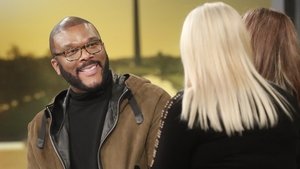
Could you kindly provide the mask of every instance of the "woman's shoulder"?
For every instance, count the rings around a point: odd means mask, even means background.
[[[181,90],[177,92],[177,94],[172,97],[172,99],[174,102],[178,102],[182,101],[184,91],[182,90]]]
[[[162,120],[171,119],[176,118],[181,115],[182,103],[183,91],[179,91],[178,93],[171,98],[169,100],[166,104],[164,110],[163,108],[162,116]]]
[[[286,101],[290,102],[289,103],[294,105],[294,104],[298,105],[297,97],[286,90],[278,85],[273,83],[270,83],[274,90],[275,89]]]
[[[285,106],[291,114],[296,115],[297,118],[300,118],[300,110],[299,103],[296,96],[290,93],[286,90],[279,86],[273,83],[271,83],[271,86],[277,91],[280,96],[279,98],[281,101]]]
[[[181,91],[177,92],[178,93],[174,95],[169,101],[166,106],[167,109],[172,109],[176,107],[176,109],[181,108],[182,103],[183,93],[184,93],[182,89]]]

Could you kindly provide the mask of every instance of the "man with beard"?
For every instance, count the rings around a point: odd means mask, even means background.
[[[120,75],[113,74],[109,68],[109,62],[105,47],[99,33],[93,24],[88,21],[78,17],[66,17],[55,26],[51,32],[49,40],[51,52],[53,56],[51,63],[57,74],[62,76],[70,85],[69,89],[60,92],[49,105],[35,116],[28,126],[28,169],[121,169],[148,168],[152,159],[152,155],[157,132],[158,131],[161,113],[163,108],[170,97],[164,90],[152,84],[147,80],[130,74]]]

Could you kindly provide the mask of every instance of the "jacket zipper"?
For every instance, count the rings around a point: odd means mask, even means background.
[[[128,91],[127,87],[126,89],[122,94],[119,99],[117,105],[118,105],[117,108],[117,117],[114,124],[111,129],[110,129],[108,133],[100,144],[99,146],[97,156],[98,154],[97,162],[98,160],[98,169],[101,169],[100,158],[100,150],[103,144],[106,139],[110,134],[115,127],[117,123],[119,114],[120,113],[119,110],[120,106],[120,102],[123,97]]]
[[[66,169],[66,167],[59,153],[58,152],[57,148],[56,147],[52,138],[50,130],[49,129],[49,134],[48,132],[50,140],[53,147],[55,151],[55,152],[59,159],[64,169]],[[50,129],[51,127],[52,121],[52,117],[51,112],[47,106],[47,112],[48,110],[51,121],[49,127]]]

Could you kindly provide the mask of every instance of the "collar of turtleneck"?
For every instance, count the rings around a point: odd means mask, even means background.
[[[104,94],[104,90],[102,88],[97,90],[96,91],[83,93],[76,93],[72,90],[70,90],[70,97],[72,100],[81,101],[85,101],[92,100]]]

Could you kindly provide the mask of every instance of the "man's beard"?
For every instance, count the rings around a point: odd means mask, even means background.
[[[62,76],[70,85],[82,91],[89,92],[91,92],[99,90],[104,87],[107,82],[109,74],[110,73],[109,69],[109,65],[108,56],[107,59],[106,59],[102,74],[102,82],[93,87],[89,87],[82,82],[83,81],[78,78],[78,75],[79,70],[76,70],[76,74],[77,76],[75,76],[68,72],[62,67],[60,63],[58,63],[59,68]],[[99,65],[97,66],[101,66],[101,63],[98,61],[91,61],[93,60],[89,61],[88,60],[87,64],[91,64],[95,63]]]

